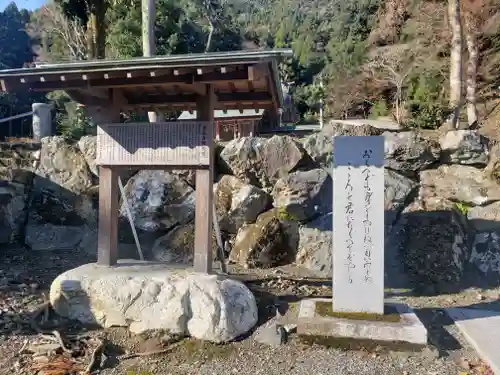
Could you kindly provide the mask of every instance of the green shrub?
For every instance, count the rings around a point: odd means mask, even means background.
[[[58,131],[65,137],[72,139],[79,139],[83,136],[92,133],[93,125],[90,119],[84,112],[83,108],[77,106],[72,117],[69,113],[60,112],[56,114],[56,122],[58,127]]]
[[[407,103],[407,107],[409,118],[406,122],[405,125],[410,128],[435,129],[441,125],[445,119],[447,114],[447,107],[438,103],[432,103],[411,101]]]
[[[444,80],[443,76],[436,71],[428,70],[422,72],[416,73],[408,78],[408,85],[406,91],[406,109],[409,117],[405,124],[408,127],[413,128],[434,129],[438,127],[442,124],[448,113],[448,109],[446,103],[445,91],[443,90]]]
[[[371,106],[369,118],[374,119],[384,116],[388,116],[390,113],[389,109],[385,100],[381,99],[381,100],[376,101],[372,107]]]

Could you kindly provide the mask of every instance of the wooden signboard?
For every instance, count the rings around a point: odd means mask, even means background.
[[[176,167],[180,166],[191,167],[208,167],[211,160],[210,156],[213,143],[210,130],[211,122],[195,121],[197,122],[173,122],[108,124],[98,126],[97,135],[97,164],[105,166],[155,166]]]

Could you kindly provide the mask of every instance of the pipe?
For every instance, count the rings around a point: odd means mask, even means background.
[[[33,111],[29,112],[28,112],[12,116],[2,119],[0,119],[0,123],[6,122],[20,118],[29,116],[33,115]]]

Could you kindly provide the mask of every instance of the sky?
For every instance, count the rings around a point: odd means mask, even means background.
[[[23,8],[30,10],[36,9],[46,2],[46,0],[15,0],[15,2],[20,9]],[[0,11],[4,11],[3,10],[7,5],[11,3],[12,0],[0,0]]]

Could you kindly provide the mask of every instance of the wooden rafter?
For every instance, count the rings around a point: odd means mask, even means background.
[[[68,76],[69,75],[46,75],[38,77],[25,77],[19,78],[18,82],[12,81],[8,83],[11,89],[24,86],[34,91],[44,91],[63,90],[94,87],[104,87],[108,88],[119,87],[135,87],[152,86],[173,83],[196,84],[205,84],[222,82],[241,81],[248,81],[248,69],[244,70],[238,70],[228,73],[223,73],[215,71],[206,73],[199,75],[195,72],[176,75],[172,74],[172,70],[150,71],[148,75],[140,75],[129,72],[124,76],[120,77],[115,73],[113,77],[110,73],[97,73]]]

